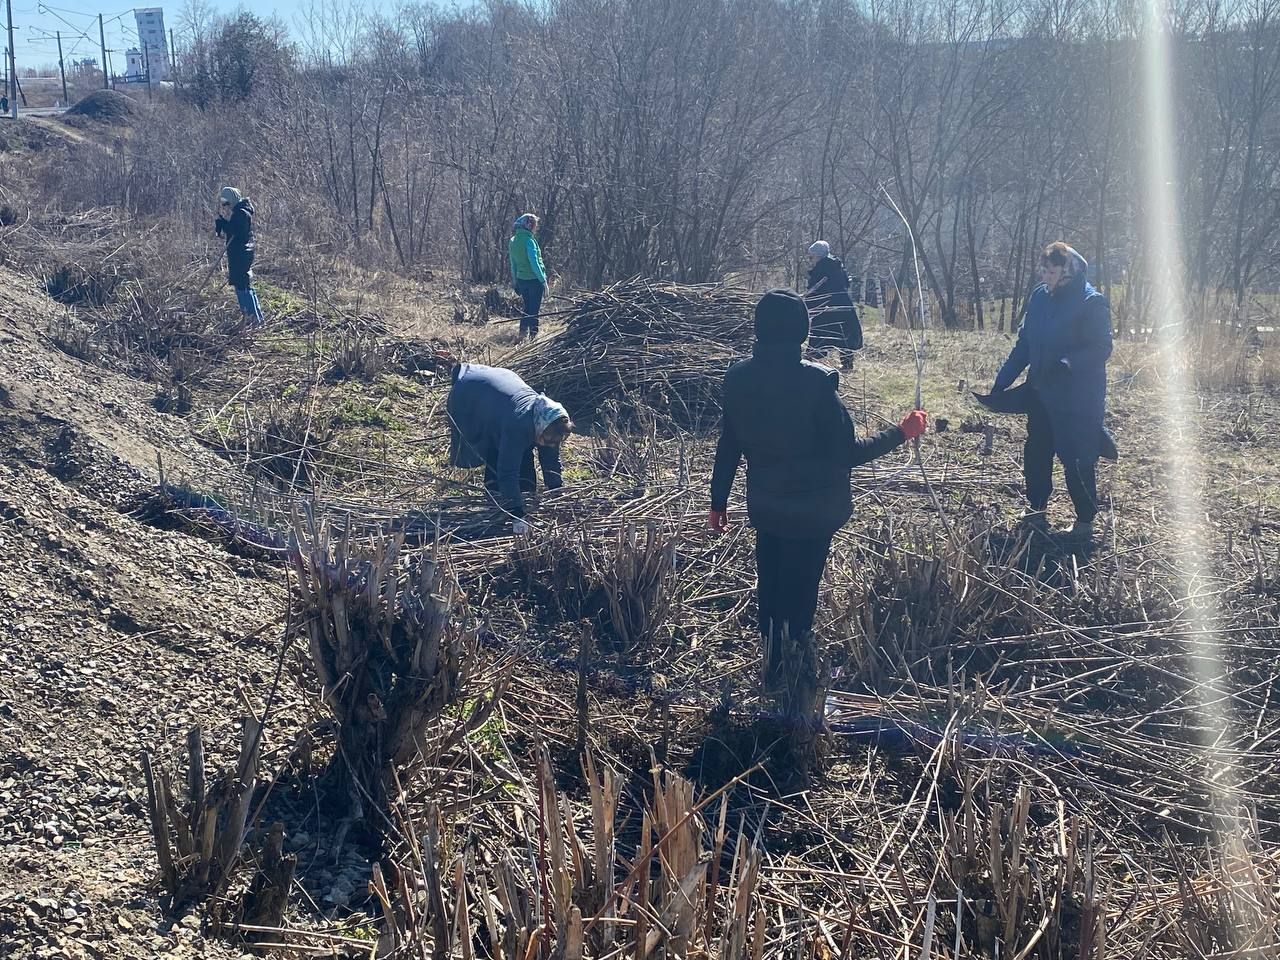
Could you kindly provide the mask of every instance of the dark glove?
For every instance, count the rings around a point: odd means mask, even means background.
[[[223,233],[226,223],[221,217],[215,217],[215,233],[220,236]]]
[[[922,410],[914,410],[902,420],[899,426],[908,440],[914,440],[925,433],[927,426],[927,413]]]

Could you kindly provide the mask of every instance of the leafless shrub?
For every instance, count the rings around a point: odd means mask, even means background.
[[[964,747],[957,746],[951,756],[960,773],[959,809],[945,813],[942,858],[950,889],[961,891],[957,917],[960,939],[983,955],[1068,956],[1089,960],[1105,960],[1107,920],[1103,873],[1094,862],[1094,830],[1075,818],[1065,819],[1059,808],[1056,822],[1048,829],[1039,828],[1032,814],[1033,798],[1028,783],[992,782],[991,775],[1006,768],[985,764],[981,758],[966,758]]]
[[[324,419],[316,417],[313,406],[303,401],[270,401],[264,414],[256,416],[253,408],[247,406],[227,424],[210,423],[208,439],[224,456],[242,465],[248,473],[280,488],[310,490],[322,481],[325,455],[334,438],[334,430]]]
[[[1156,938],[1188,956],[1267,955],[1280,941],[1280,908],[1274,894],[1280,874],[1280,865],[1258,836],[1258,824],[1247,815],[1227,824],[1220,848],[1206,847],[1204,862],[1196,862],[1185,849],[1167,846],[1176,874],[1176,895],[1170,897],[1174,922],[1162,925]]]
[[[100,307],[105,306],[113,300],[118,287],[124,279],[115,268],[99,269],[76,263],[65,263],[57,266],[44,280],[45,290],[58,302],[69,305],[88,305]]]
[[[358,330],[343,330],[337,335],[325,373],[328,380],[355,378],[375,378],[386,366],[386,352],[379,338],[375,335]]]
[[[408,778],[423,759],[429,744],[437,753],[448,749],[485,722],[500,696],[502,683],[481,676],[479,637],[463,597],[437,542],[425,555],[403,562],[401,537],[361,545],[321,524],[306,524],[297,519],[291,551],[297,577],[295,598],[308,640],[311,662],[337,729],[338,745],[330,770],[349,789],[352,808],[379,834],[385,833],[398,777]],[[473,697],[460,722],[445,732],[438,728],[445,711],[462,704]]]
[[[644,494],[647,485],[655,479],[662,459],[662,452],[657,435],[657,418],[653,411],[639,404],[633,409],[634,429],[624,422],[623,414],[616,400],[609,400],[601,408],[597,430],[592,438],[592,455],[602,477],[608,481],[619,475],[632,479],[635,485],[634,491],[637,496]]]

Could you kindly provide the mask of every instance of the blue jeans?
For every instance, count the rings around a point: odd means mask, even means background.
[[[520,322],[520,335],[537,336],[539,328],[539,311],[545,291],[545,284],[541,281],[535,279],[529,280],[516,280],[516,291],[521,297],[523,301],[523,310]]]
[[[241,310],[245,317],[250,319],[250,326],[261,326],[265,322],[261,307],[255,290],[251,286],[234,288],[237,300]]]

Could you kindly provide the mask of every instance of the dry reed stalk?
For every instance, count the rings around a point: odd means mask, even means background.
[[[157,764],[148,750],[142,752],[142,765],[147,794],[147,806],[164,889],[175,908],[190,902],[224,898],[242,862],[242,847],[251,824],[249,815],[258,777],[262,730],[257,719],[250,715],[242,718],[241,746],[236,764],[211,777],[207,776],[202,728],[193,727],[187,738],[186,797],[179,796],[169,764]],[[283,854],[283,826],[275,823],[267,835],[257,864],[259,869],[245,897],[236,901],[229,911],[224,904],[218,915],[234,923],[278,925],[283,916],[296,858]]]
[[[674,533],[655,522],[645,524],[643,534],[632,523],[620,531],[613,554],[605,563],[601,578],[605,588],[613,631],[625,651],[641,651],[656,640],[661,629],[666,626],[677,584],[677,539]]]

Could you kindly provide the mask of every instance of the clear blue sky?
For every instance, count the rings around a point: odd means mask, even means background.
[[[111,0],[95,3],[82,0],[55,0],[47,4],[34,0],[13,0],[15,48],[20,71],[25,66],[57,65],[57,47],[54,38],[55,31],[62,31],[64,55],[68,61],[85,57],[99,58],[98,14],[103,13],[107,45],[115,70],[123,70],[123,50],[137,45],[132,7],[108,6]],[[208,0],[209,6],[217,13],[232,13],[239,9],[251,9],[257,16],[268,17],[274,14],[292,29],[298,12],[309,4],[309,0],[268,0],[250,5],[234,0]],[[159,6],[164,10],[165,27],[180,34],[182,3],[166,3],[161,0],[138,6]],[[359,5],[363,12],[394,8],[395,4],[386,0],[369,0]],[[4,7],[0,4],[0,36],[4,30]],[[5,40],[0,47],[8,46]]]

